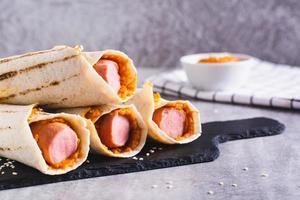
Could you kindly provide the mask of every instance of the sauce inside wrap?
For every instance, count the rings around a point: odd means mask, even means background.
[[[141,140],[142,135],[142,130],[138,123],[136,116],[133,111],[129,108],[121,108],[115,109],[103,115],[102,116],[101,111],[98,107],[93,107],[85,116],[86,118],[91,120],[94,124],[98,135],[100,139],[102,144],[106,146],[106,148],[115,154],[123,153],[132,151],[138,147]]]
[[[78,156],[78,147],[80,141],[76,133],[68,123],[64,120],[60,118],[55,118],[55,119],[39,121],[31,123],[30,126],[33,135],[38,145],[42,152],[44,158],[49,165],[55,168],[61,168],[69,164]]]
[[[196,123],[193,118],[194,112],[190,109],[188,105],[182,102],[174,101],[170,101],[164,105],[159,107],[155,109],[153,114],[152,119],[162,131],[163,131],[170,137],[176,140],[182,140],[187,138],[194,134],[194,127],[195,129],[194,123]],[[154,93],[154,101],[157,106],[159,101],[160,103],[161,98],[159,93]]]

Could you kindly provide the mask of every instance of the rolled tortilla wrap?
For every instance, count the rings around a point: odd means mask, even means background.
[[[126,104],[134,104],[138,110],[141,114],[149,129],[148,134],[150,137],[159,142],[167,144],[183,144],[191,142],[198,138],[201,134],[201,130],[200,115],[198,109],[193,106],[189,101],[178,100],[174,101],[168,101],[162,98],[161,98],[159,94],[153,94],[153,87],[150,82],[146,82],[142,89],[138,89],[136,93]],[[154,113],[162,108],[171,108],[185,113],[183,125],[183,131],[181,135],[176,137],[173,137],[166,133],[166,131],[162,130],[157,123],[154,122]],[[180,120],[170,119],[174,121],[169,121],[171,128],[177,128],[179,126],[175,124],[183,120],[177,117]]]
[[[79,116],[61,113],[53,114],[46,113],[34,108],[34,105],[22,106],[0,104],[0,133],[1,137],[0,144],[0,156],[13,159],[31,167],[35,168],[45,174],[54,175],[63,174],[75,169],[79,166],[86,160],[89,150],[90,136],[90,132],[87,126],[86,120]],[[38,140],[33,133],[31,128],[32,124],[49,122],[54,121],[62,121],[76,133],[77,140],[78,144],[74,153],[62,161],[54,165],[50,164],[46,161],[44,153],[38,144]],[[60,140],[60,144],[64,144],[64,140]]]
[[[148,129],[141,116],[133,105],[100,105],[102,106],[97,106],[81,108],[73,108],[58,110],[60,111],[73,114],[78,114],[83,117],[87,119],[89,127],[91,131],[91,148],[97,153],[110,157],[115,157],[124,158],[131,157],[139,153],[145,144]],[[102,135],[99,131],[98,125],[101,120],[108,121],[104,119],[104,118],[115,113],[116,111],[120,117],[121,116],[126,117],[129,121],[129,134],[128,139],[123,146],[115,147],[110,147],[103,141],[107,138],[101,138]],[[122,129],[119,124],[116,123],[112,125],[112,127],[119,129],[115,131],[121,131]],[[108,129],[110,128],[106,128],[107,131],[113,131]],[[103,134],[108,134],[108,132],[104,132]]]
[[[86,106],[104,104],[116,104],[125,101],[132,96],[136,88],[136,70],[131,59],[121,51],[109,50],[94,52],[82,52],[80,46],[73,47],[63,46],[57,46],[52,49],[43,51],[29,53],[8,58],[0,59],[0,103],[28,105],[37,103],[43,105],[54,108],[61,107],[71,107]],[[117,76],[120,86],[117,92],[93,67],[100,59],[111,60],[117,64]]]

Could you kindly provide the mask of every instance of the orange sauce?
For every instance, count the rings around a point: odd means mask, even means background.
[[[182,135],[183,136],[178,136],[175,140],[179,141],[187,138],[195,134],[194,124],[196,123],[194,120],[194,116],[198,113],[194,113],[196,112],[191,110],[190,109],[187,104],[181,103],[182,102],[178,102],[174,101],[176,102],[170,102],[164,106],[162,107],[169,107],[184,111],[186,115],[185,125],[184,132]]]
[[[130,135],[128,140],[124,146],[116,148],[107,148],[115,154],[125,153],[128,152],[132,151],[136,149],[140,143],[141,136],[142,130],[139,125],[136,117],[135,114],[131,108],[119,108],[114,110],[109,113],[105,114],[106,115],[112,114],[112,115],[116,112],[120,115],[125,117],[129,120],[130,124]],[[94,119],[98,117],[102,112],[101,107],[93,107],[87,114],[86,112],[85,118],[90,119],[96,123]],[[98,119],[99,120],[102,116]]]
[[[105,54],[100,58],[103,59],[107,59],[113,61],[117,63],[119,68],[118,71],[118,72],[120,76],[120,82],[121,86],[118,92],[118,94],[121,99],[125,99],[133,95],[136,89],[137,81],[137,76],[135,71],[131,69],[131,65],[132,63],[130,61],[119,56],[114,54]]]
[[[198,62],[201,63],[220,63],[235,62],[239,61],[239,58],[236,57],[232,55],[228,55],[219,57],[215,56],[212,56],[205,58],[200,59]]]
[[[64,169],[75,164],[77,159],[81,156],[80,147],[80,140],[81,139],[77,138],[78,148],[70,157],[58,163],[52,164],[51,164],[46,161],[49,166],[49,168],[58,169]],[[51,119],[39,121],[38,122],[39,123],[45,123],[58,122],[63,123],[71,127],[72,127],[70,123],[65,120],[61,118],[54,118],[52,119]],[[38,143],[39,138],[39,134],[33,134],[34,138]],[[38,112],[38,110],[33,110],[34,112]],[[33,123],[37,123],[37,122],[33,122]],[[78,138],[78,135],[77,136]]]

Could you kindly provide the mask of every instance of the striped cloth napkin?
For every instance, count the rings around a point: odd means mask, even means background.
[[[187,97],[202,100],[218,102],[223,102],[235,104],[245,104],[253,106],[265,106],[279,108],[284,108],[294,110],[300,110],[300,67],[297,67],[285,65],[281,65],[259,60],[256,66],[253,67],[250,77],[245,85],[241,88],[230,91],[202,91],[198,90],[189,84],[186,74],[183,70],[167,71],[148,78],[152,83],[153,81],[155,91],[165,94],[182,97]]]

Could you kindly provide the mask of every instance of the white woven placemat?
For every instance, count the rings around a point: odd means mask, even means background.
[[[165,94],[210,101],[231,103],[234,104],[245,104],[253,106],[265,106],[283,108],[295,110],[300,110],[300,67],[276,64],[264,61],[258,61],[256,66],[253,67],[250,77],[245,85],[241,88],[230,91],[202,91],[198,90],[189,84],[185,72],[182,70],[169,71],[150,77],[149,80],[153,82],[156,91]]]

